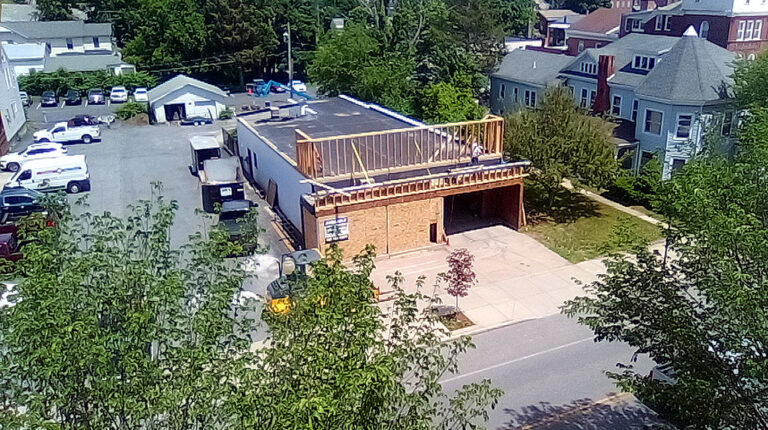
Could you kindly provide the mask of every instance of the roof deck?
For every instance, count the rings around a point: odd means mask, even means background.
[[[377,181],[383,174],[390,178],[433,173],[429,169],[444,170],[470,162],[473,149],[480,148],[481,160],[500,162],[503,148],[503,118],[490,116],[481,120],[437,125],[424,125],[373,105],[367,105],[339,98],[307,103],[307,115],[277,122],[269,121],[255,124],[254,128],[259,134],[296,163],[296,169],[307,177],[318,182],[333,183],[349,180],[363,180],[368,183]]]

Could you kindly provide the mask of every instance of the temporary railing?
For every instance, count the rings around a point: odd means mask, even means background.
[[[444,173],[390,181],[379,184],[370,184],[344,188],[336,190],[321,190],[316,192],[312,196],[316,210],[330,209],[339,206],[433,192],[437,195],[456,193],[458,188],[481,187],[485,185],[498,186],[499,182],[514,180],[520,180],[529,174],[530,161],[523,161],[514,163],[506,163],[493,166],[474,166]]]
[[[359,177],[372,175],[401,168],[422,167],[448,164],[470,158],[474,150],[480,147],[482,154],[501,154],[503,150],[504,119],[500,117],[488,116],[482,120],[443,124],[319,138],[313,138],[299,130],[296,130],[297,169],[312,179],[336,178],[346,176]]]

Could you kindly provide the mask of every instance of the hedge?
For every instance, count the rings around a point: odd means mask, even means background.
[[[144,72],[137,72],[120,75],[112,75],[104,71],[82,72],[71,72],[61,69],[55,72],[47,73],[36,72],[19,78],[19,88],[31,95],[38,95],[47,90],[54,90],[60,95],[64,95],[68,89],[78,89],[84,96],[87,89],[98,88],[105,90],[115,86],[124,86],[130,90],[140,87],[151,87],[157,84],[157,78]]]

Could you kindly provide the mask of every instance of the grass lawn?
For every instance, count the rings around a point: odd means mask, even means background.
[[[521,231],[531,236],[571,262],[575,263],[599,257],[604,254],[612,236],[615,228],[623,218],[634,234],[650,242],[662,238],[659,227],[577,194],[571,194],[566,206],[558,208],[557,212],[561,214],[570,212],[574,216],[564,217],[533,216],[528,226],[524,227]],[[610,247],[614,250],[624,250],[619,248]]]

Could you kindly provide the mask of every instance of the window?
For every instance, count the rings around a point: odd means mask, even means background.
[[[628,18],[625,23],[625,32],[642,31],[642,28],[643,29],[641,20],[637,19],[632,19]]]
[[[748,53],[747,60],[755,60],[756,56],[754,53],[750,53],[749,55]]]
[[[668,32],[671,31],[671,21],[670,16],[666,15],[664,15],[664,31]]]
[[[582,52],[584,49],[585,48],[584,43],[583,41],[579,41],[577,48],[578,53],[579,52]]]
[[[582,88],[581,92],[580,105],[582,108],[586,108],[589,98],[588,89],[584,88]]]
[[[657,31],[661,31],[663,27],[663,19],[664,15],[658,15],[655,20],[655,30]]]
[[[525,105],[531,107],[535,107],[536,105],[536,93],[535,91],[525,90]]]
[[[519,88],[515,87],[513,89],[513,94],[514,102],[517,103],[518,101],[518,89]]]
[[[33,199],[29,197],[25,196],[9,196],[4,199],[7,204],[16,205],[25,204],[29,204],[33,203]]]
[[[706,39],[708,36],[709,29],[709,25],[708,21],[703,21],[701,24],[699,34],[700,38],[702,38]]]
[[[613,116],[620,117],[621,115],[621,108],[622,98],[619,96],[614,95],[612,99],[612,105],[611,112]]]
[[[18,179],[19,181],[23,180],[27,180],[31,179],[32,175],[31,174],[31,170],[25,170],[19,175]]]
[[[505,91],[506,89],[505,84],[501,84],[500,87],[499,93],[499,97],[503,99],[504,97],[505,99]]]
[[[99,37],[93,37],[93,44],[94,48],[99,48],[100,46],[100,42]]]
[[[596,91],[590,91],[590,102],[589,106],[591,109],[594,105],[596,98]]]
[[[693,115],[689,114],[679,114],[677,118],[676,137],[679,138],[684,138],[686,139],[690,137],[691,125],[692,125]]]
[[[738,22],[737,40],[741,41],[750,40],[757,40],[761,39],[762,35],[762,20],[742,20]]]
[[[671,170],[673,173],[682,170],[682,169],[686,162],[686,160],[677,158],[672,158],[672,163]]]
[[[597,66],[595,63],[591,62],[582,62],[580,66],[581,72],[593,75],[597,73]]]
[[[645,117],[644,132],[657,135],[661,135],[661,131],[662,121],[663,116],[662,112],[649,109],[646,109],[645,113]]]
[[[730,136],[732,130],[733,118],[733,112],[725,112],[723,117],[723,121],[721,130],[721,134],[724,136]]]
[[[575,95],[575,88],[576,87],[568,85],[570,86],[566,87],[569,89],[570,93],[572,96]]]
[[[67,38],[66,41],[67,49],[70,50],[74,49],[74,46],[73,41],[71,38]]]
[[[651,70],[655,67],[656,59],[655,57],[651,57],[639,55],[635,55],[633,62],[633,68],[641,70]]]
[[[641,151],[641,157],[639,166],[641,170],[646,164],[652,160],[655,154],[653,152]]]
[[[65,129],[63,127],[59,127],[52,130],[52,134],[55,133],[63,132]]]

